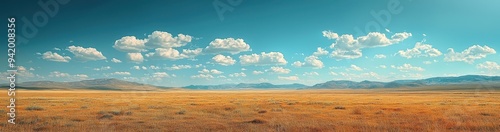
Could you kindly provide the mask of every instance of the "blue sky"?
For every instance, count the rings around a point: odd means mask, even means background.
[[[41,6],[35,2],[12,2],[2,5],[2,17],[16,17],[17,35],[26,38],[29,42],[18,42],[16,58],[19,71],[19,81],[35,81],[39,80],[68,81],[102,78],[113,78],[164,86],[181,86],[196,84],[251,83],[268,82],[277,84],[300,83],[311,85],[331,80],[347,80],[360,81],[364,80],[385,81],[404,79],[417,79],[440,76],[454,76],[470,74],[491,75],[500,75],[499,57],[497,53],[500,48],[500,15],[497,6],[500,2],[491,0],[483,1],[456,1],[452,3],[443,1],[421,0],[393,0],[371,1],[365,0],[343,1],[307,1],[263,0],[253,1],[243,0],[230,3],[225,0],[187,1],[100,1],[96,0],[63,2],[54,0],[47,0],[58,4],[58,11],[52,16],[48,13],[45,25],[35,25],[36,33],[23,29],[24,26],[42,19],[33,20],[33,16],[39,12],[47,14]],[[7,65],[2,65],[3,69],[8,69]]]

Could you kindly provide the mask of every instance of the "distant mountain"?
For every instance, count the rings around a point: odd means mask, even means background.
[[[301,84],[296,83],[292,84],[275,85],[270,83],[255,83],[257,84],[249,83],[241,83],[237,84],[232,84],[212,85],[191,85],[183,87],[183,88],[190,89],[210,90],[214,90],[219,89],[219,90],[226,89],[293,89],[304,88],[308,87],[308,86]]]
[[[417,80],[398,80],[390,82],[382,82],[366,81],[358,82],[341,80],[337,81],[330,81],[323,83],[316,84],[308,88],[312,88],[341,89],[358,89],[381,88],[390,88],[411,87],[434,86],[450,85],[473,84],[500,84],[500,76],[493,76],[471,75],[464,75],[466,76],[452,77],[437,77],[425,79]]]
[[[17,87],[27,89],[67,89],[65,90],[72,89],[81,89],[104,90],[137,90],[144,91],[155,90],[159,90],[161,87],[133,82],[131,82],[115,79],[95,79],[93,80],[87,80],[71,82],[61,82],[47,81],[43,81],[25,82],[17,84]]]

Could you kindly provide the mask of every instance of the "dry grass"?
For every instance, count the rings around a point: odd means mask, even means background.
[[[158,92],[122,92],[100,91],[19,91],[17,98],[17,125],[11,125],[5,122],[0,123],[0,131],[144,131],[500,131],[500,92],[485,92],[463,91],[441,92],[437,91],[427,92],[392,92],[376,90],[331,90],[309,91],[291,90],[289,91],[180,91]],[[4,94],[0,98],[0,103],[7,104],[8,98]],[[8,119],[7,114],[2,114],[2,119]]]

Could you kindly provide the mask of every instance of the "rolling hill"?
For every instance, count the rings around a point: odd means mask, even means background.
[[[43,81],[25,82],[17,84],[17,87],[23,89],[31,89],[35,90],[40,89],[40,90],[45,89],[50,89],[55,90],[59,89],[64,90],[81,89],[96,90],[119,90],[144,91],[159,90],[165,87],[161,87],[150,85],[138,83],[125,81],[116,79],[95,79],[93,80],[86,80],[71,82],[61,82],[47,81]]]
[[[390,88],[413,87],[437,86],[456,85],[484,85],[496,87],[500,87],[500,76],[493,76],[471,75],[464,75],[466,76],[452,77],[438,77],[416,80],[397,80],[389,82],[385,82],[365,81],[358,82],[343,80],[335,80],[317,84],[307,89],[359,89],[382,88]]]

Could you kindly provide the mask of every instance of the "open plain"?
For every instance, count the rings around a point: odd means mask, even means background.
[[[6,114],[1,114],[4,121],[0,123],[0,131],[56,131],[60,130],[71,131],[217,131],[500,131],[500,92],[489,90],[448,90],[444,91],[422,90],[381,90],[273,90],[215,91],[180,90],[139,92],[135,91],[49,91],[19,90],[16,96],[17,114],[15,126],[6,122],[8,118]],[[1,104],[8,105],[8,96],[1,96],[0,100]],[[7,113],[5,106],[0,112]]]

